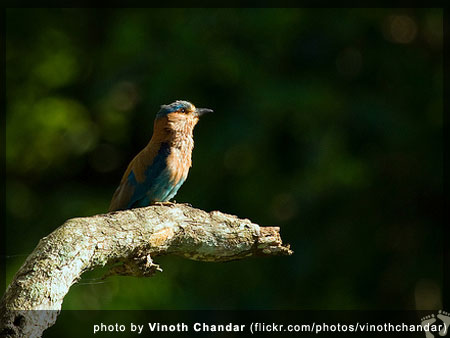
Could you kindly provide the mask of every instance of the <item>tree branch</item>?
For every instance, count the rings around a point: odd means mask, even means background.
[[[48,236],[43,238],[16,274],[0,302],[0,337],[41,337],[43,331],[54,324],[59,313],[63,299],[71,286],[79,280],[83,272],[107,265],[111,267],[107,275],[150,276],[162,269],[151,259],[157,256],[172,254],[199,261],[220,262],[240,259],[251,256],[292,255],[289,245],[282,245],[278,227],[260,227],[247,219],[240,219],[235,216],[215,211],[208,213],[184,204],[171,204],[169,205],[157,205],[82,218],[74,218],[67,221]]]

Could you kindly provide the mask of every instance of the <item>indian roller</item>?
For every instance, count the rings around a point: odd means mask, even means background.
[[[134,157],[125,172],[118,187],[113,195],[109,211],[120,210],[147,206],[156,202],[166,202],[173,198],[187,177],[189,169],[192,165],[191,156],[194,145],[193,136],[193,130],[202,115],[213,110],[205,108],[197,108],[190,102],[178,100],[168,105],[162,105],[154,121],[153,135],[145,148]]]

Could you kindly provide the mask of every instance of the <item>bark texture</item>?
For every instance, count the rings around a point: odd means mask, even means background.
[[[0,337],[41,337],[43,331],[55,323],[60,310],[63,299],[70,287],[80,279],[83,272],[107,265],[111,267],[107,275],[122,275],[144,277],[150,276],[162,269],[152,261],[155,256],[172,254],[199,261],[220,262],[240,259],[251,256],[286,255],[293,254],[288,245],[283,245],[279,233],[279,227],[261,227],[247,219],[240,219],[236,216],[214,211],[209,213],[184,204],[153,205],[152,206],[81,218],[70,219],[48,236],[41,239],[37,246],[13,278],[0,302]]]

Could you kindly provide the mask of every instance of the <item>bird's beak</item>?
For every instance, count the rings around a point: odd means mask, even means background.
[[[196,108],[195,113],[196,111],[197,116],[200,116],[206,113],[214,112],[213,111],[212,109],[204,108]]]

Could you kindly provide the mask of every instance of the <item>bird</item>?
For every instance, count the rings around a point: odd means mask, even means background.
[[[181,186],[185,181],[192,163],[192,151],[194,146],[193,129],[203,114],[213,112],[210,108],[196,108],[192,103],[182,100],[177,100],[167,105],[162,105],[155,118],[152,137],[146,147],[135,156],[128,166],[118,186],[113,195],[109,208],[109,212],[147,206],[158,202],[167,203],[175,196]]]

